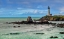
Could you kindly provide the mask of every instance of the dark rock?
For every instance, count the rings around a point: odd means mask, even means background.
[[[34,33],[37,34],[45,34],[43,33]]]
[[[56,36],[52,36],[49,38],[59,38]]]
[[[21,33],[19,33],[10,33],[10,35],[17,35]]]
[[[18,27],[20,27],[19,25]]]
[[[64,32],[60,32],[60,34],[64,34]]]
[[[21,33],[9,33],[7,34],[1,34],[4,35],[19,35]]]
[[[15,28],[16,28],[16,26],[12,26]]]
[[[33,22],[32,18],[29,16],[28,15],[27,21],[29,22]]]
[[[39,22],[27,21],[22,21],[20,22],[11,22],[11,24],[51,24],[48,22]]]
[[[57,24],[57,27],[64,28],[64,24]]]
[[[17,24],[21,24],[23,22],[12,22],[10,23]]]
[[[52,38],[53,38],[53,36],[49,37]]]
[[[46,18],[44,18],[38,21],[40,22],[38,22],[35,20],[34,22],[30,16],[28,16],[27,21],[23,21],[19,22],[20,21],[16,22],[9,22],[12,24],[50,24]]]

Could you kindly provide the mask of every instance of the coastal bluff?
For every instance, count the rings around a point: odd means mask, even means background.
[[[50,21],[64,21],[64,16],[45,16],[41,18],[38,20],[42,20],[42,19]]]

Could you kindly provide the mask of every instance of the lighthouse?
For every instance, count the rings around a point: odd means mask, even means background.
[[[48,16],[52,16],[52,14],[50,14],[50,7],[48,5]]]

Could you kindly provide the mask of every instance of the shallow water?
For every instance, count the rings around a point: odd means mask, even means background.
[[[0,19],[0,39],[63,39],[64,38],[64,34],[60,34],[58,33],[62,31],[63,32],[64,32],[64,28],[61,28],[55,27],[51,25],[43,24],[45,25],[40,25],[28,24],[29,25],[23,24],[19,25],[15,24],[6,24],[5,22],[17,21],[19,20],[20,21],[22,20],[18,19],[2,19],[4,20]],[[59,38],[49,38],[52,36],[57,36]],[[9,34],[11,33],[19,33],[17,34]],[[35,34],[37,33],[45,33],[43,34]],[[10,20],[11,20],[12,21],[10,21]],[[17,27],[14,27],[15,26]],[[21,27],[18,27],[19,26]]]
[[[0,39],[52,39],[49,37],[53,36],[57,36],[59,37],[55,39],[60,39],[64,38],[64,35],[63,34],[59,34],[60,31],[64,31],[64,28],[56,28],[58,27],[54,28],[50,25],[46,26],[48,25],[32,25],[34,24],[30,25],[22,24],[24,25],[19,25],[13,24],[15,25],[11,24],[5,24],[1,26],[0,27],[1,27],[0,30]],[[12,34],[12,35],[9,33],[20,33],[18,34]],[[36,33],[45,33],[43,34],[34,34]],[[12,27],[15,26],[17,27],[16,28]],[[16,26],[21,26],[19,27]],[[5,25],[5,26],[4,27],[4,25]]]

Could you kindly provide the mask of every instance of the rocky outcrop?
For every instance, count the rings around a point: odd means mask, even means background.
[[[15,22],[9,22],[11,23],[7,22],[5,23],[10,24],[49,24],[48,20],[45,18],[40,19],[42,20],[37,20],[40,22],[35,21],[34,22],[30,16],[28,16],[27,21]]]
[[[30,22],[24,21],[20,21],[22,22],[10,22],[10,24],[51,24],[48,22],[32,22],[28,21]],[[8,24],[8,23],[7,22],[7,24]]]
[[[31,17],[29,16],[28,15],[27,22],[28,23],[33,23],[33,21]]]
[[[28,23],[30,20],[32,22],[33,21],[31,17],[29,15],[27,19]]]
[[[40,19],[40,20],[44,18],[48,20],[49,21],[64,21],[64,15],[63,17],[61,16],[45,16],[41,18]]]
[[[57,24],[57,27],[64,28],[64,24]]]

